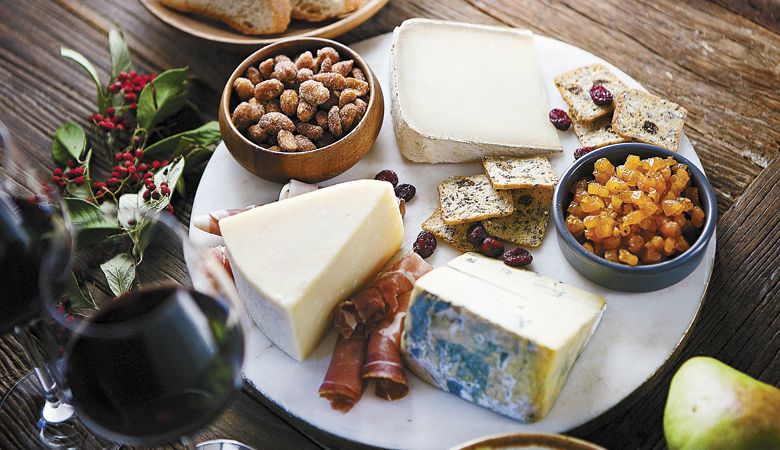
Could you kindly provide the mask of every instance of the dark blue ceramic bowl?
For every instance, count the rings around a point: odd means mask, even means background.
[[[717,206],[714,191],[702,171],[687,159],[672,151],[653,145],[637,143],[623,143],[604,147],[587,154],[572,164],[564,174],[555,190],[553,202],[553,216],[560,248],[567,261],[581,274],[595,283],[611,289],[629,292],[647,292],[662,289],[679,282],[691,273],[701,262],[710,240],[714,234],[717,218]],[[666,261],[657,264],[632,266],[611,262],[584,249],[568,230],[564,222],[566,210],[572,199],[571,187],[582,177],[592,176],[595,161],[605,156],[616,166],[624,163],[630,154],[636,155],[643,159],[658,156],[664,158],[671,156],[679,162],[687,165],[691,178],[691,185],[698,187],[701,205],[706,215],[705,222],[700,235],[688,250]]]

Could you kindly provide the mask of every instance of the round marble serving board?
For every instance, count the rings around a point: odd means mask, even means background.
[[[712,270],[715,254],[715,238],[711,242],[702,263],[690,276],[670,288],[645,294],[623,293],[602,288],[579,275],[562,257],[550,222],[542,247],[532,250],[534,261],[529,269],[606,297],[608,304],[603,319],[575,366],[549,415],[537,423],[522,424],[432,387],[414,376],[410,376],[411,390],[408,396],[396,402],[388,402],[374,397],[373,386],[367,387],[360,402],[347,415],[332,410],[328,402],[318,397],[318,388],[326,371],[335,341],[335,333],[328,334],[309,358],[300,364],[278,349],[254,326],[249,333],[244,376],[250,386],[291,414],[326,432],[355,441],[390,448],[446,448],[484,435],[512,432],[563,432],[593,419],[618,403],[651,377],[665,362],[686,335],[699,310]],[[483,173],[481,163],[447,164],[419,164],[405,161],[398,151],[390,117],[389,61],[392,34],[384,34],[351,46],[363,56],[383,84],[387,106],[383,127],[374,148],[354,167],[340,176],[320,184],[325,186],[354,179],[371,178],[382,169],[395,169],[401,182],[416,185],[417,193],[406,209],[403,253],[409,251],[422,223],[436,207],[438,200],[436,185],[447,176]],[[209,163],[201,180],[192,209],[192,217],[223,208],[233,208],[276,201],[281,185],[259,179],[240,167],[221,143]],[[554,75],[582,65],[602,62],[631,87],[641,87],[638,83],[600,58],[568,44],[541,36],[534,36],[550,108],[565,107],[552,82]],[[573,162],[572,151],[579,146],[575,134],[571,130],[559,133],[565,152],[550,158],[559,176]],[[429,261],[436,268],[460,253],[442,242]],[[221,239],[190,227],[190,236],[195,242],[210,246],[219,244]],[[701,168],[701,163],[687,137],[683,136],[679,152]],[[305,246],[306,237],[288,236]]]

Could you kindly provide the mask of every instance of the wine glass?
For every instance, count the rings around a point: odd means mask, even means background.
[[[134,445],[156,445],[178,440],[193,448],[192,441],[186,438],[215,419],[241,389],[241,367],[244,356],[245,315],[231,279],[218,260],[205,249],[197,248],[187,240],[183,226],[167,213],[146,212],[136,219],[136,225],[149,240],[143,259],[137,266],[137,279],[126,291],[103,303],[94,314],[74,325],[74,321],[61,322],[61,326],[70,327],[72,335],[65,351],[64,378],[70,399],[82,421],[95,433],[113,441]],[[185,251],[193,263],[193,278],[206,281],[194,287],[181,262]],[[234,449],[250,448],[232,441],[215,444]],[[200,448],[215,448],[213,440]]]
[[[29,418],[29,429],[20,431],[34,434],[48,448],[100,448],[104,445],[92,437],[74,415],[72,407],[63,400],[57,383],[45,354],[36,343],[36,337],[42,337],[41,319],[44,312],[42,292],[62,292],[68,278],[73,238],[72,229],[62,206],[57,188],[51,185],[42,165],[32,159],[32,154],[20,151],[14,144],[5,125],[0,121],[0,334],[11,333],[16,337],[33,370],[17,382],[0,400],[0,415],[5,423],[11,423],[9,418],[17,419],[25,411],[35,411],[36,416]]]

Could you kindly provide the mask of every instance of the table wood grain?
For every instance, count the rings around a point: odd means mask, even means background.
[[[650,89],[688,108],[687,132],[717,193],[720,212],[715,269],[700,317],[682,348],[653,379],[601,417],[569,433],[610,448],[663,448],[662,413],[671,376],[683,361],[694,355],[711,355],[772,385],[780,384],[780,124],[780,41],[777,0],[752,1],[660,0],[543,1],[537,0],[433,0],[422,2],[393,0],[374,18],[339,39],[347,44],[390,31],[406,18],[425,17],[521,27],[574,44],[608,60]],[[148,13],[138,1],[66,0],[0,0],[0,119],[10,127],[20,145],[47,165],[51,136],[57,125],[68,119],[85,125],[94,103],[94,91],[78,67],[59,58],[59,46],[71,47],[91,59],[104,79],[107,72],[106,33],[116,20],[123,29],[140,71],[161,71],[171,67],[189,66],[194,77],[195,102],[204,118],[215,118],[221,88],[234,67],[249,53],[204,42],[168,27]],[[228,410],[197,438],[227,437],[241,440],[258,448],[360,448],[286,416],[271,402],[242,393]],[[0,337],[0,396],[29,369],[14,338]],[[36,448],[35,440],[22,432],[21,411],[0,418],[0,448]],[[178,219],[187,224],[194,188],[188,197],[175,201]],[[187,276],[182,261],[169,258],[161,263],[172,276]]]

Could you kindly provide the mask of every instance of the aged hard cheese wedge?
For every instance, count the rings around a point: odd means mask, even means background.
[[[546,415],[555,401],[573,365],[598,324],[606,305],[603,298],[530,271],[509,268],[500,261],[474,253],[466,253],[420,278],[415,284],[402,338],[402,349],[410,368],[419,376],[432,384],[467,400],[523,422],[537,422]]]
[[[402,154],[413,162],[456,162],[476,160],[489,155],[517,156],[561,152],[562,148],[556,131],[547,118],[548,106],[536,56],[532,33],[523,30],[420,19],[409,19],[395,30],[392,51],[392,114],[397,141]]]
[[[239,292],[253,321],[277,346],[294,358],[302,360],[315,348],[329,322],[334,306],[372,278],[401,246],[404,226],[391,183],[373,180],[359,180],[336,185],[282,201],[262,206],[219,221]]]

